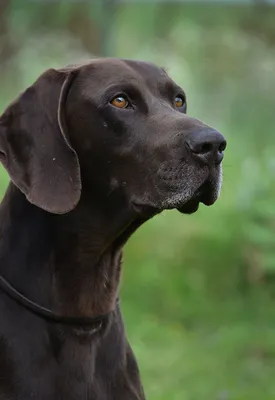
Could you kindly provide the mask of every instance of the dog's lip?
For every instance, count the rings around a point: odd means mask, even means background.
[[[195,193],[190,200],[189,200],[181,206],[176,208],[178,211],[185,214],[189,214],[193,213],[197,211],[199,207],[199,204],[202,203],[207,206],[210,206],[214,204],[216,200],[214,184],[211,181],[207,180]]]
[[[191,214],[197,211],[199,207],[203,193],[203,186],[205,185],[202,185],[194,194],[190,199],[178,207],[175,208],[180,212],[184,214]]]
[[[214,183],[210,180],[209,180],[203,185],[202,192],[200,198],[200,203],[201,201],[204,205],[209,206],[213,205],[217,199],[215,187]]]
[[[138,214],[152,216],[159,213],[163,210],[176,209],[180,212],[185,214],[189,214],[193,213],[197,211],[200,203],[202,203],[207,206],[210,206],[214,204],[216,200],[215,191],[215,186],[211,180],[207,180],[201,185],[189,199],[181,204],[170,205],[166,207],[161,207],[148,203],[141,202],[137,200],[133,200],[131,203],[132,209]]]
[[[193,198],[185,203],[180,207],[177,208],[178,211],[183,214],[191,214],[197,211],[198,210],[200,201],[196,198],[195,199]]]

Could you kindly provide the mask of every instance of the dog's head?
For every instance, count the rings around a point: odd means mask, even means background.
[[[73,209],[80,199],[82,187],[88,187],[100,194],[100,198],[108,197],[111,192],[120,191],[132,212],[141,214],[150,210],[154,212],[175,208],[187,213],[196,211],[200,202],[209,205],[214,203],[218,197],[221,185],[221,163],[226,145],[224,137],[214,129],[197,120],[186,115],[186,96],[183,90],[172,81],[164,70],[146,62],[112,59],[96,59],[86,64],[46,72],[7,109],[0,119],[0,158],[15,185],[25,194],[29,201],[52,213],[66,213]]]

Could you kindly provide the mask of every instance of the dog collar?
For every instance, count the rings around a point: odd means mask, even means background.
[[[56,314],[52,311],[34,302],[26,297],[15,289],[5,278],[0,275],[0,288],[10,298],[26,309],[39,317],[54,323],[64,324],[74,326],[83,326],[90,327],[88,326],[98,325],[96,330],[100,329],[103,323],[107,321],[110,316],[115,310],[112,310],[111,312],[93,317],[75,317],[63,316]],[[118,307],[118,299],[115,306]]]

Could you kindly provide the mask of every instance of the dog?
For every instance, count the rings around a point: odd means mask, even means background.
[[[153,216],[166,209],[177,209],[182,213],[193,214],[201,203],[211,205],[218,199],[222,180],[222,163],[226,142],[222,134],[198,120],[186,115],[186,94],[168,75],[165,70],[147,62],[109,58],[97,58],[83,64],[48,70],[43,74],[7,108],[0,118],[0,159],[11,180],[0,207],[0,400],[73,400],[77,399],[98,400],[144,400],[145,396],[142,386],[137,362],[125,335],[119,302],[119,287],[123,246],[134,231]]]

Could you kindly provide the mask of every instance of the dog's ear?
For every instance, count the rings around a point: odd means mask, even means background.
[[[51,70],[47,71],[15,101],[11,104],[0,118],[0,160],[7,171],[12,181],[25,195],[30,202],[51,213],[60,214],[67,213],[77,205],[81,194],[81,182],[79,161],[76,152],[71,146],[65,124],[64,109],[67,95],[77,70]]]

